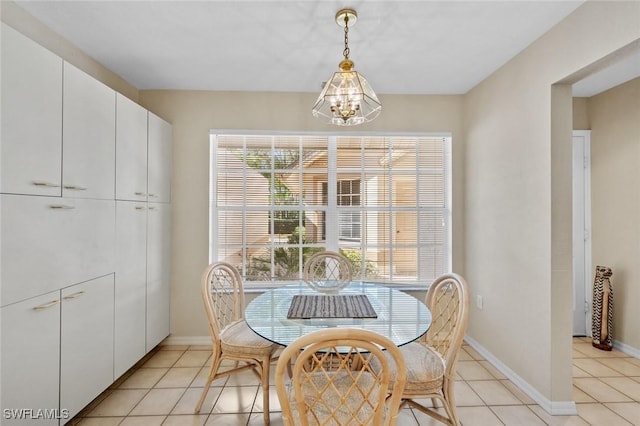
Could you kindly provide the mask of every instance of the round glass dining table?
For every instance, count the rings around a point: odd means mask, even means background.
[[[266,339],[278,344],[286,346],[299,337],[315,330],[334,327],[349,327],[370,330],[385,336],[398,346],[406,344],[417,339],[427,331],[431,323],[431,313],[425,304],[415,297],[399,290],[375,283],[354,281],[340,291],[337,295],[365,295],[375,313],[375,317],[364,318],[338,317],[288,318],[294,295],[323,295],[302,282],[268,290],[258,296],[249,303],[245,310],[245,319],[251,329]]]

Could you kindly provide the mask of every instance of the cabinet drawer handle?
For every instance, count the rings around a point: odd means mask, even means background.
[[[145,210],[145,207],[140,206],[136,206],[135,209],[138,210]]]
[[[58,184],[48,182],[40,181],[34,181],[31,183],[35,186],[50,187],[60,187],[60,185]]]
[[[66,189],[73,190],[87,190],[87,188],[85,187],[73,185],[64,185],[65,190]]]
[[[147,194],[143,192],[135,192],[135,195],[142,196],[146,196]]]
[[[64,300],[69,300],[78,298],[85,294],[85,291],[79,291],[77,292],[67,296],[63,297]]]
[[[50,208],[53,209],[75,209],[75,206],[66,205],[60,204],[56,204],[54,205],[50,205]]]
[[[149,210],[156,210],[156,207],[148,207]]]
[[[36,311],[43,310],[44,310],[53,306],[60,303],[60,300],[53,300],[53,301],[40,305],[33,307],[33,310],[38,310]]]
[[[158,197],[158,195],[153,193],[149,193],[148,196],[150,197],[154,197],[154,198]]]

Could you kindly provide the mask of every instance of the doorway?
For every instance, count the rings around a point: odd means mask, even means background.
[[[573,336],[590,336],[590,329],[588,325],[591,321],[591,273],[591,242],[590,163],[590,130],[575,130],[573,134],[573,177],[572,184],[573,228],[572,232],[573,236]]]

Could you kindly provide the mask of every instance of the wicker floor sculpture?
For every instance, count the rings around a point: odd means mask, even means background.
[[[612,332],[613,314],[613,291],[610,279],[612,275],[612,271],[610,267],[602,266],[596,266],[593,293],[592,332],[592,345],[597,348],[602,350],[611,351],[613,346]]]

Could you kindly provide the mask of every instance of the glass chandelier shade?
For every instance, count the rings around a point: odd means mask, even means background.
[[[356,11],[350,9],[342,9],[336,15],[336,22],[345,27],[345,40],[344,59],[339,63],[339,68],[325,84],[312,110],[314,116],[324,119],[327,123],[342,126],[352,126],[371,121],[381,113],[382,106],[371,86],[365,77],[353,69],[354,63],[349,58],[348,36],[349,22],[354,23],[357,17]]]

